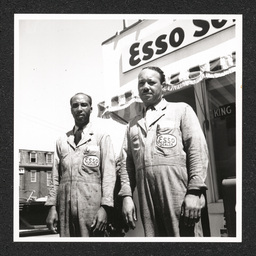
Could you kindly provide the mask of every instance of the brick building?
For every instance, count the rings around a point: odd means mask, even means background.
[[[53,152],[47,151],[34,150],[20,149],[19,152],[19,186],[20,198],[28,198],[31,193],[34,198],[38,198],[47,196],[48,192],[48,188],[50,183],[52,169],[53,161]]]

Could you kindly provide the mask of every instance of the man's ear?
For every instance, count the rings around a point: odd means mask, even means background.
[[[92,112],[93,108],[91,105],[90,110],[90,114]]]

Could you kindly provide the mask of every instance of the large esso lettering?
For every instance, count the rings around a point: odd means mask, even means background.
[[[158,54],[162,54],[166,52],[168,48],[168,43],[165,41],[167,36],[168,35],[164,34],[158,37],[155,41],[155,45],[156,47],[155,52],[153,47],[152,47],[154,42],[152,41],[145,42],[141,49],[143,55],[142,60],[145,61],[150,60],[153,56],[155,54],[160,55]],[[169,37],[169,45],[175,48],[176,47],[180,46],[183,42],[185,37],[185,34],[183,29],[179,27],[173,29],[170,34]],[[131,66],[135,66],[139,64],[141,62],[140,53],[140,44],[141,43],[137,42],[133,44],[132,44],[129,51],[130,52],[130,56],[129,63]]]
[[[204,20],[193,20],[193,24],[198,27],[202,29],[198,31],[198,30],[195,31],[194,36],[195,37],[199,37],[203,36],[209,31],[210,25],[208,21]]]
[[[154,59],[158,57],[163,54],[169,53],[175,50],[183,45],[184,46],[195,42],[208,35],[211,35],[222,28],[226,26],[230,23],[228,20],[221,19],[203,20],[199,19],[195,19],[191,21],[184,21],[179,24],[175,24],[175,27],[170,28],[166,28],[161,34],[153,37],[148,38],[139,42],[136,42],[131,45],[129,49],[129,55],[125,54],[125,58],[122,59],[125,61],[125,66],[129,58],[129,67],[125,69],[127,70],[130,68]],[[235,22],[235,20],[232,21]]]
[[[130,56],[131,54],[129,61],[129,62],[131,66],[135,66],[140,63],[141,59],[138,57],[137,56],[139,55],[139,51],[138,48],[140,44],[139,42],[135,43],[130,47]]]
[[[217,29],[222,28],[227,22],[227,20],[211,20],[212,26]]]
[[[149,47],[152,46],[153,41],[148,41],[150,42],[147,42],[143,45],[142,52],[145,54],[142,59],[144,60],[148,60],[151,59],[152,55],[153,57],[154,52],[152,48]]]
[[[184,30],[182,28],[178,27],[176,28],[170,33],[169,42],[172,47],[177,47],[181,45],[184,40],[185,36]]]
[[[200,30],[196,30],[194,34],[194,37],[199,37],[203,36],[207,34],[210,28],[210,23],[208,21],[204,20],[193,20],[193,24],[198,27],[202,29]],[[223,27],[227,22],[227,20],[211,20],[211,23],[214,28],[219,29]]]
[[[168,45],[164,40],[166,39],[167,35],[165,34],[161,35],[156,39],[156,40],[155,44],[158,49],[157,48],[156,54],[162,54],[168,49]]]

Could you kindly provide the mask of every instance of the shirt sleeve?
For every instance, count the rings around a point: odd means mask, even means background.
[[[135,168],[135,167],[132,154],[131,143],[129,137],[129,126],[127,126],[126,135],[125,135],[122,147],[121,158],[121,169],[120,174],[121,188],[118,195],[122,197],[129,196],[133,197],[132,196],[134,190],[136,185]]]
[[[188,181],[188,190],[194,190],[207,189],[205,181],[207,175],[208,163],[208,150],[206,141],[198,119],[195,113],[192,108],[188,105],[185,106],[184,112],[181,119],[181,129],[184,146],[187,155],[188,171],[189,180]]]
[[[47,206],[56,206],[57,200],[57,194],[59,185],[60,177],[59,175],[60,173],[59,167],[60,169],[59,161],[60,163],[59,157],[58,142],[56,142],[56,149],[54,153],[54,161],[52,171],[51,180],[49,188],[47,200],[45,204]]]
[[[105,205],[111,207],[113,207],[114,203],[113,199],[114,195],[114,190],[116,179],[115,157],[114,149],[111,140],[110,136],[107,134],[102,137],[100,144],[101,152],[101,161],[102,183],[102,194],[101,205]]]

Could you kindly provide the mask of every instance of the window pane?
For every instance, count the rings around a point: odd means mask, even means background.
[[[31,171],[31,182],[36,182],[36,171]]]
[[[36,153],[30,153],[30,162],[36,162]]]
[[[209,102],[210,114],[210,119],[213,139],[216,168],[218,188],[220,197],[223,198],[221,189],[222,185],[222,179],[228,178],[236,176],[236,129],[235,106],[235,73],[230,74],[230,75],[216,79],[210,79],[206,81],[207,90],[207,94]]]
[[[52,163],[52,154],[48,153],[50,154],[46,154],[46,163]]]
[[[47,186],[50,186],[51,180],[51,172],[47,172]]]

